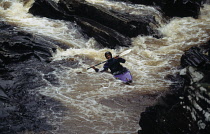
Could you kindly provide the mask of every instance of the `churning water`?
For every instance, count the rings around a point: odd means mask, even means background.
[[[45,87],[39,87],[39,93],[53,98],[61,102],[68,110],[59,113],[55,110],[60,106],[54,106],[50,109],[42,110],[42,117],[47,116],[48,110],[53,111],[48,121],[52,125],[56,127],[48,133],[72,133],[70,134],[97,133],[99,134],[106,133],[136,133],[139,128],[138,124],[140,113],[144,110],[146,106],[150,105],[155,101],[147,99],[151,103],[145,102],[138,102],[139,98],[145,95],[152,94],[166,90],[169,86],[171,82],[164,78],[169,74],[173,74],[177,72],[181,56],[186,50],[193,46],[197,46],[206,42],[210,39],[210,5],[204,5],[198,19],[189,17],[181,18],[176,18],[166,21],[159,12],[155,8],[141,5],[134,5],[121,2],[113,2],[105,0],[85,0],[88,2],[95,4],[117,11],[124,13],[137,14],[153,14],[161,25],[157,28],[164,37],[159,39],[149,36],[138,36],[132,39],[132,44],[129,48],[121,47],[115,49],[101,48],[93,38],[88,39],[84,38],[77,28],[76,23],[59,20],[55,20],[43,17],[37,17],[27,13],[34,1],[32,0],[0,0],[0,19],[12,25],[17,29],[31,33],[35,35],[44,35],[70,46],[72,48],[65,50],[58,48],[57,52],[54,56],[52,62],[68,59],[78,61],[79,68],[71,68],[60,65],[52,73],[56,75],[59,80],[59,85],[55,86],[50,83]],[[111,74],[105,73],[96,73],[93,69],[86,70],[90,66],[105,60],[104,56],[104,52],[109,51],[116,55],[121,53],[129,49],[131,50],[129,54],[122,57],[126,59],[124,66],[130,70],[133,76],[133,83],[130,85],[123,85],[120,81],[113,78]],[[58,2],[58,0],[53,1]]]

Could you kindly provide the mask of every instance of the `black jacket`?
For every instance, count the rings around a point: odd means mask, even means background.
[[[99,72],[108,71],[106,70],[110,69],[112,74],[114,75],[121,74],[127,71],[128,70],[119,63],[124,63],[127,61],[125,59],[118,57],[120,58],[112,58],[108,60],[107,61],[104,65],[103,68],[104,69]],[[96,72],[100,71],[98,70],[100,69],[96,69]]]

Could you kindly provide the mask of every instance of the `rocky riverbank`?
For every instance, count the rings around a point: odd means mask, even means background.
[[[60,85],[59,80],[56,75],[52,73],[55,69],[63,69],[58,65],[66,66],[70,68],[79,68],[80,66],[77,61],[67,59],[59,61],[51,62],[51,58],[58,48],[64,50],[70,47],[48,37],[29,33],[19,30],[5,22],[1,22],[0,25],[0,133],[32,132],[37,133],[48,132],[57,129],[47,122],[53,119],[51,112],[58,112],[62,118],[65,113],[66,107],[58,101],[49,97],[42,95],[37,91],[39,86],[45,87],[49,83],[54,86]],[[209,49],[209,43],[198,47],[193,47],[182,56],[181,61],[180,73],[175,76],[170,76],[167,78],[175,82],[171,87],[170,91],[165,94],[155,106],[147,108],[141,115],[140,124],[142,130],[138,133],[143,134],[163,134],[167,133],[174,134],[207,134],[209,129],[209,107],[210,103],[209,94]],[[163,37],[156,29],[159,25],[153,14],[139,15],[134,15],[122,14],[81,0],[70,1],[64,0],[60,0],[58,4],[50,0],[36,0],[29,12],[34,15],[73,22],[77,24],[78,28],[85,36],[92,37],[103,47],[116,48],[119,46],[130,47],[131,43],[131,38],[140,35],[144,35],[158,38]],[[146,5],[150,5],[156,8],[160,8],[166,18],[175,16],[184,17],[184,16],[197,18],[200,8],[205,0],[196,1],[192,0],[178,0],[173,3],[164,0],[158,1],[149,1]],[[131,98],[137,101],[145,102],[147,106],[154,102],[157,95],[140,96],[140,100],[136,94],[129,96],[125,102],[130,101]],[[121,99],[113,98],[114,102],[124,103]],[[110,100],[100,101],[105,105],[109,105]],[[178,7],[180,10],[177,12],[172,12]],[[140,104],[132,102],[133,106]],[[41,113],[46,109],[47,113]],[[127,0],[125,2],[132,2]]]
[[[15,133],[20,132],[26,131],[40,132],[55,129],[47,123],[48,117],[44,116],[43,118],[41,111],[47,109],[60,105],[58,112],[59,111],[65,111],[65,109],[60,102],[56,100],[46,96],[41,95],[36,89],[42,86],[47,86],[48,82],[55,86],[59,85],[58,78],[54,74],[49,73],[58,68],[59,68],[58,64],[60,63],[66,66],[73,67],[77,67],[77,61],[62,61],[51,63],[51,59],[52,55],[56,52],[58,47],[65,49],[69,47],[49,38],[42,36],[34,35],[15,29],[14,27],[3,22],[1,22],[0,25],[0,130],[1,134]]]
[[[182,56],[181,61],[181,68],[180,73],[176,76],[172,76],[168,77],[175,83],[171,87],[170,91],[167,92],[164,96],[160,98],[156,105],[147,108],[146,111],[141,114],[141,118],[139,123],[142,129],[139,134],[196,134],[208,134],[210,129],[210,80],[209,82],[210,74],[210,41],[205,45],[191,48]]]

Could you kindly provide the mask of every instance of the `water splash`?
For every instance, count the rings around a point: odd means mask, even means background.
[[[138,4],[130,4],[123,2],[118,2],[106,0],[85,0],[88,2],[95,5],[100,6],[106,9],[117,12],[124,14],[127,14],[139,16],[139,15],[144,16],[149,15],[153,15],[158,23],[158,25],[164,25],[165,21],[166,20],[162,17],[162,13],[158,10],[155,8],[151,6],[147,6]],[[156,26],[153,27],[156,28]]]
[[[111,50],[106,48],[101,49],[97,47],[97,43],[93,38],[85,39],[78,30],[74,23],[63,21],[50,19],[42,17],[36,17],[28,13],[32,0],[25,3],[18,1],[8,1],[4,0],[0,2],[0,11],[1,19],[14,26],[18,29],[24,30],[30,33],[47,36],[71,46],[68,50],[59,49],[53,58],[53,62],[70,58],[79,62],[80,68],[70,68],[60,65],[55,67],[55,71],[51,72],[55,74],[59,79],[60,86],[55,86],[48,83],[48,87],[40,87],[40,93],[44,95],[52,97],[62,102],[69,109],[60,123],[53,118],[49,123],[62,126],[51,133],[57,133],[63,131],[69,133],[81,133],[85,132],[100,133],[135,133],[139,128],[138,124],[139,114],[139,107],[143,107],[141,103],[136,101],[132,103],[127,100],[134,101],[134,96],[140,94],[153,93],[166,90],[171,83],[164,78],[169,74],[178,72],[177,68],[179,65],[180,58],[184,51],[191,47],[204,43],[210,39],[210,22],[209,5],[205,5],[201,11],[201,15],[196,19],[190,17],[182,18],[173,18],[166,25],[164,22],[158,30],[165,36],[159,40],[150,36],[139,36],[132,39],[131,52],[123,57],[128,61],[123,65],[130,70],[135,82],[131,85],[123,85],[120,81],[113,78],[111,74],[105,73],[97,73],[90,69],[87,72],[86,68],[97,63],[105,60],[104,51],[110,50],[114,56],[128,49],[123,47]],[[101,6],[125,13],[140,14],[147,11],[160,17],[160,23],[164,19],[150,7],[135,5],[128,5],[124,3],[101,0],[86,0],[93,4],[97,4]],[[55,112],[55,118],[59,118],[58,113]],[[46,115],[47,111],[43,111],[43,115]],[[135,103],[136,105],[128,106]]]
[[[2,16],[1,20],[6,22],[14,26],[18,29],[34,34],[42,35],[47,36],[53,39],[61,42],[72,47],[79,48],[88,47],[87,45],[86,47],[87,38],[86,40],[78,30],[76,24],[72,22],[68,22],[60,20],[55,20],[43,17],[41,17],[33,16],[32,14],[28,13],[29,8],[31,7],[34,1],[32,0],[23,3],[23,2],[17,0],[15,1],[6,1],[6,0],[1,2],[0,7],[0,15]]]

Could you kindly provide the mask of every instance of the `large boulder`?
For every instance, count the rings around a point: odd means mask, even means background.
[[[2,71],[6,63],[7,64],[17,62],[24,61],[30,58],[31,57],[35,57],[42,61],[47,61],[51,56],[52,58],[52,54],[56,52],[57,47],[60,47],[64,49],[68,48],[68,46],[64,46],[64,45],[49,38],[36,35],[34,35],[21,31],[14,30],[14,27],[13,27],[2,22],[0,22],[0,63],[1,63],[0,67]]]
[[[95,21],[105,26],[115,30],[126,36],[130,37],[134,37],[140,35],[140,34],[145,35],[151,35],[155,33],[155,32],[151,24],[157,25],[158,24],[155,20],[155,17],[151,14],[138,15],[134,15],[122,13],[97,5],[92,4],[84,1],[79,0],[75,0],[75,1],[72,5],[72,1],[62,0],[60,0],[61,3],[65,3],[66,7],[70,10],[74,10],[74,14],[78,16],[87,18]]]
[[[73,10],[71,14],[71,11],[68,11],[68,9],[61,9],[65,6],[60,6],[60,5],[64,5],[62,3],[59,5],[56,2],[51,0],[35,0],[35,3],[34,1],[33,6],[29,9],[29,13],[40,16],[42,16],[54,19],[72,20],[74,20],[74,16],[71,16],[72,13],[73,15]],[[67,12],[69,13],[66,13]]]
[[[76,21],[80,26],[82,29],[83,33],[84,33],[90,36],[95,38],[95,39],[103,44],[104,47],[115,48],[118,46],[122,46],[127,47],[131,44],[131,40],[118,32],[101,24],[89,19],[80,17],[77,17]]]
[[[99,5],[95,5],[87,2],[83,0],[74,0],[70,1],[66,0],[61,0],[57,3],[53,2],[50,0],[36,0],[32,7],[30,8],[29,12],[35,15],[43,16],[55,19],[61,19],[69,21],[73,21],[77,23],[82,28],[82,32],[90,37],[94,37],[98,42],[106,47],[114,48],[117,46],[128,46],[131,44],[130,37],[135,37],[139,35],[151,35],[155,37],[160,37],[160,35],[156,29],[159,25],[156,21],[154,16],[151,14],[138,15],[124,14],[114,11],[110,10]],[[46,7],[50,9],[46,11]]]
[[[125,1],[137,4],[141,4],[155,6],[161,7],[160,8],[166,16],[173,17],[192,17],[197,18],[200,12],[200,8],[203,6],[201,5],[207,1],[205,0],[123,0],[121,1]]]

